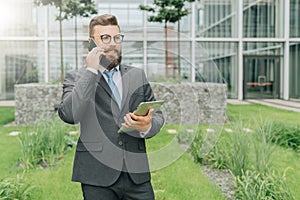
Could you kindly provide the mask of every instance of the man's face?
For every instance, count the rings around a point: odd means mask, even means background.
[[[112,69],[113,68],[119,65],[121,61],[121,52],[122,48],[121,47],[121,43],[116,43],[114,37],[118,37],[120,33],[119,27],[114,25],[102,26],[103,25],[98,25],[94,27],[94,32],[93,37],[97,45],[103,48],[104,50],[104,54],[100,60],[100,64],[106,68]],[[110,42],[107,42],[109,39],[110,36]]]

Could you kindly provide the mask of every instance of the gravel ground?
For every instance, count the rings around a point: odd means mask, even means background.
[[[223,170],[213,169],[207,166],[201,166],[201,170],[209,179],[212,182],[218,187],[219,187],[223,194],[224,195],[229,199],[227,200],[234,200],[234,178],[227,170]]]

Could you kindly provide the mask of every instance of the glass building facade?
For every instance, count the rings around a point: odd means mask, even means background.
[[[148,22],[149,13],[139,10],[138,5],[143,4],[152,4],[154,0],[95,0],[99,14],[110,13],[116,15],[119,21],[122,31],[125,35],[123,46],[123,63],[143,68],[151,81],[161,82],[178,80],[192,82],[202,81],[209,82],[226,83],[228,87],[228,98],[241,99],[266,98],[291,99],[300,99],[300,36],[300,0],[199,0],[193,3],[187,3],[186,7],[190,9],[190,14],[180,21],[180,43],[177,34],[178,24],[168,24],[167,41],[165,35],[164,24]],[[0,6],[0,100],[14,99],[14,84],[42,82],[59,83],[60,79],[60,50],[59,23],[55,20],[58,13],[56,7],[35,7],[32,0],[12,0]],[[65,72],[78,68],[83,66],[87,52],[88,24],[91,18],[78,18],[78,38],[77,42],[78,58],[76,63],[74,19],[63,21],[63,59]]]

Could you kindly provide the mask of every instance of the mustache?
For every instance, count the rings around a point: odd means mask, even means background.
[[[104,53],[111,52],[109,51],[114,51],[115,53],[119,53],[119,51],[114,47],[109,47],[109,48],[104,50]]]

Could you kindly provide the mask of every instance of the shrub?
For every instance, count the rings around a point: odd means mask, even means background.
[[[227,162],[227,167],[231,172],[233,175],[238,176],[242,174],[244,172],[249,169],[250,165],[249,153],[251,148],[250,147],[251,142],[247,134],[240,131],[239,131],[228,134],[227,144],[224,150],[226,156]]]
[[[251,200],[255,199],[264,200],[270,199],[274,200],[285,199],[292,200],[293,198],[285,182],[284,177],[277,174],[274,170],[272,172],[272,156],[275,146],[267,142],[273,137],[273,134],[274,127],[272,123],[262,122],[253,125],[258,128],[253,131],[245,131],[244,126],[241,124],[236,123],[232,125],[232,132],[228,133],[224,132],[216,139],[216,133],[208,133],[202,130],[198,132],[190,148],[190,152],[196,162],[203,164],[212,166],[214,168],[227,168],[235,176],[236,188],[235,194],[236,199],[247,200]],[[209,147],[205,152],[205,146]],[[213,140],[207,139],[207,136],[212,139],[213,137]],[[214,140],[215,143],[211,142]]]
[[[189,149],[189,151],[191,154],[195,162],[198,163],[202,164],[203,158],[200,152],[201,152],[201,149],[203,142],[202,130],[199,130],[196,134],[192,143]],[[184,140],[182,139],[182,137],[180,141]]]
[[[12,178],[8,178],[0,180],[0,199],[3,200],[24,200],[31,199],[30,197],[30,193],[31,191],[34,187],[27,184],[23,181],[23,177],[19,175],[15,176],[17,177]]]
[[[253,135],[254,159],[254,169],[259,172],[261,173],[265,173],[269,171],[272,166],[272,160],[273,160],[272,156],[275,149],[275,146],[270,144],[268,141],[272,138],[272,134],[273,124],[268,122],[263,122],[258,125],[258,127]]]
[[[256,171],[247,171],[241,175],[235,178],[236,189],[235,194],[235,198],[238,200],[251,200],[255,199],[264,200],[293,200],[294,198],[291,193],[287,185],[283,176],[280,176],[274,171],[267,173],[260,173]]]
[[[195,138],[195,137],[199,130],[197,129],[199,129],[197,123],[196,125],[190,124],[180,124],[179,128],[178,133],[176,136],[176,138],[179,144],[190,145],[192,143]]]
[[[209,133],[203,130],[204,129],[199,129],[190,147],[189,151],[191,154],[195,162],[198,163],[206,165],[210,165],[214,168],[221,169],[225,168],[226,164],[226,160],[224,156],[224,144],[221,139],[222,135],[218,132],[211,132]]]
[[[41,122],[32,128],[28,128],[25,133],[19,135],[19,140],[21,144],[22,156],[20,160],[21,166],[26,169],[32,168],[36,168],[38,166],[46,167],[55,165],[56,162],[63,157],[66,152],[75,144],[75,137],[68,134],[67,128],[65,124],[57,119],[51,122]]]

